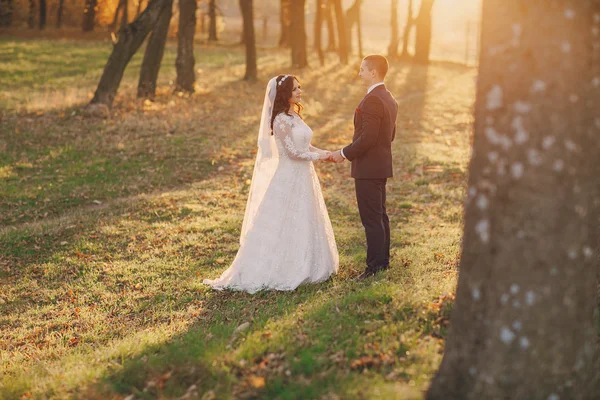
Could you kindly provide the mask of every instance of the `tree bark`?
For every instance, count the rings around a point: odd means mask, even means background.
[[[335,29],[335,24],[334,19],[335,11],[334,6],[332,0],[326,0],[326,17],[327,21],[328,41],[327,51],[329,52],[333,51],[337,51]]]
[[[38,26],[41,31],[45,28],[46,24],[47,9],[47,5],[46,0],[39,0],[39,22]]]
[[[316,0],[315,26],[314,38],[315,38],[314,46],[319,58],[322,67],[325,63],[324,55],[322,47],[322,30],[324,21],[324,17],[326,9],[325,0]]]
[[[217,21],[216,4],[216,0],[209,0],[209,41],[216,41],[218,40],[217,33]]]
[[[391,59],[398,59],[398,50],[400,38],[399,36],[398,21],[398,0],[391,0],[391,39],[390,44],[388,47],[388,57]]]
[[[413,25],[414,27],[415,20],[413,17],[413,0],[409,0],[408,7],[408,12],[407,21],[404,29],[403,36],[403,46],[401,56],[401,58],[405,59],[410,57],[408,50],[408,45],[410,40],[410,36]]]
[[[36,7],[35,0],[29,0],[29,5],[28,22],[28,26],[31,30],[35,27],[35,23]]]
[[[600,26],[600,3],[561,0],[554,2],[506,0],[485,0],[483,4],[482,43],[475,108],[474,147],[469,169],[468,195],[465,207],[464,235],[457,292],[443,361],[427,395],[428,400],[529,399],[596,399],[600,393],[598,355],[598,238],[600,194],[598,172],[600,121],[597,111],[600,107],[600,37],[595,33]]]
[[[155,25],[152,29],[146,48],[141,68],[137,94],[138,98],[144,97],[149,98],[155,98],[156,84],[162,60],[171,18],[172,18],[172,0],[168,0],[160,15]]]
[[[14,10],[13,5],[13,0],[0,0],[0,27],[9,27],[12,25],[13,11]]]
[[[291,39],[291,45],[292,67],[303,68],[308,67],[307,50],[307,45],[305,15],[305,0],[294,0],[291,4],[291,18],[290,31],[292,32]]]
[[[96,11],[97,0],[86,0],[85,5],[84,11],[82,28],[84,32],[94,31]]]
[[[240,0],[240,4],[243,20],[243,28],[246,51],[246,71],[244,79],[253,81],[257,79],[257,71],[256,48],[253,12],[253,4],[252,0]]]
[[[178,43],[176,63],[177,76],[175,91],[180,91],[194,93],[195,75],[194,40],[196,26],[196,13],[197,5],[196,0],[180,0],[179,26],[178,37]]]
[[[362,43],[360,21],[360,8],[363,0],[355,0],[353,4],[346,12],[346,17],[345,21],[346,27],[346,36],[348,40],[347,47],[349,53],[352,53],[353,44],[352,37],[352,30],[355,25],[357,26],[357,33],[359,45],[359,55],[362,55]]]
[[[280,0],[280,23],[281,29],[279,43],[279,47],[286,48],[290,46],[291,40],[290,34],[291,32],[291,8],[292,0]]]
[[[125,3],[125,0],[119,0],[117,7],[115,11],[113,19],[110,25],[110,30],[114,32],[116,30],[119,14]]]
[[[425,64],[429,62],[432,32],[432,10],[435,0],[422,0],[419,14],[416,20],[416,31],[415,54],[414,60],[418,63]]]
[[[147,6],[137,19],[130,24],[127,29],[121,32],[105,67],[91,104],[103,104],[110,108],[116,94],[125,69],[131,58],[139,48],[150,31],[156,24],[165,7],[170,7],[171,0],[150,0]]]
[[[346,28],[342,6],[341,0],[329,0],[332,1],[334,6],[338,31],[338,53],[340,58],[340,62],[344,64],[348,64],[348,41],[346,35]]]
[[[64,7],[64,0],[59,0],[59,5],[57,11],[57,19],[56,26],[57,28],[61,28],[62,26],[62,19]]]

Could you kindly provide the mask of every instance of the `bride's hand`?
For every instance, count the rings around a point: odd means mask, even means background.
[[[328,161],[330,158],[330,154],[332,154],[328,151],[324,151],[326,152],[321,153],[319,159],[321,161]]]

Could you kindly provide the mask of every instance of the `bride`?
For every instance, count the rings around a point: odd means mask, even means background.
[[[294,75],[279,75],[269,81],[265,95],[258,137],[258,150],[240,238],[240,248],[231,266],[217,279],[202,282],[220,290],[226,288],[253,293],[262,289],[281,290],[292,290],[304,283],[314,283],[326,280],[339,268],[339,256],[331,224],[313,162],[329,160],[330,152],[311,146],[312,131],[301,117],[301,85]]]

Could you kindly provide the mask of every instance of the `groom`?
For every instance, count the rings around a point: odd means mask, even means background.
[[[371,55],[364,58],[361,64],[359,73],[363,86],[369,89],[356,110],[354,116],[354,136],[351,144],[331,154],[330,159],[335,162],[343,162],[345,158],[351,162],[351,175],[355,180],[355,187],[360,217],[366,233],[367,243],[367,269],[356,279],[363,280],[374,275],[378,272],[389,268],[390,250],[390,230],[389,219],[386,212],[386,179],[393,176],[391,144],[395,137],[396,130],[395,126],[398,109],[398,104],[392,94],[386,89],[384,81],[389,65],[387,59],[380,55]]]

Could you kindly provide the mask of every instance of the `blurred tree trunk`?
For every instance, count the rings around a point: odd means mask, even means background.
[[[61,28],[62,26],[62,19],[64,7],[64,0],[59,0],[59,4],[57,12],[57,21],[56,26],[57,28]]]
[[[13,11],[14,10],[13,5],[13,0],[0,0],[0,27],[9,27],[12,25]]]
[[[280,0],[280,23],[281,29],[279,43],[279,47],[286,48],[290,46],[291,15],[291,6],[292,0]]]
[[[141,68],[138,86],[137,97],[155,98],[156,84],[163,57],[166,40],[172,15],[172,0],[167,0],[165,6],[161,12],[160,16],[153,28],[147,43]]]
[[[216,4],[216,0],[209,0],[209,41],[216,41],[218,40],[217,35],[217,19]]]
[[[194,39],[196,27],[196,13],[197,5],[196,0],[180,0],[179,26],[178,35],[178,43],[176,63],[177,76],[176,85],[176,91],[182,91],[192,93],[194,92],[195,76]]]
[[[325,13],[326,9],[325,0],[316,0],[315,26],[314,38],[315,38],[314,46],[319,58],[321,66],[325,65],[324,55],[322,47],[322,31],[324,20]]]
[[[46,24],[47,9],[47,5],[46,0],[39,0],[39,24],[38,26],[41,31],[45,28]]]
[[[244,79],[253,81],[257,79],[257,65],[256,48],[253,11],[253,0],[239,0],[241,10],[243,19],[243,27],[244,39],[246,50],[246,71]]]
[[[150,0],[147,6],[137,19],[130,24],[119,36],[105,67],[91,104],[103,104],[110,108],[111,107],[119,86],[125,69],[131,58],[143,43],[147,35],[155,26],[164,8],[168,8],[171,4],[171,0]]]
[[[398,50],[400,38],[399,36],[398,17],[398,0],[391,0],[391,39],[390,44],[388,48],[388,57],[391,59],[398,59]]]
[[[125,0],[119,0],[113,19],[110,25],[110,29],[113,33],[116,30],[119,14],[123,7],[125,3]],[[122,23],[121,26],[122,28]]]
[[[516,0],[487,0],[483,2],[482,41],[476,98],[473,153],[469,168],[469,186],[465,209],[464,233],[457,292],[443,361],[427,395],[428,400],[537,399],[597,399],[600,392],[598,356],[598,273],[600,269],[598,254],[600,191],[598,173],[600,120],[597,111],[600,107],[600,37],[594,34],[599,24],[600,2],[540,1],[524,3]]]
[[[409,0],[408,6],[407,21],[404,29],[403,38],[403,46],[401,56],[401,58],[405,59],[410,57],[408,50],[408,46],[410,39],[410,35],[413,25],[414,27],[415,20],[413,17],[413,0]]]
[[[362,0],[355,0],[353,4],[346,12],[346,17],[345,21],[346,27],[346,33],[348,41],[347,48],[349,53],[352,53],[353,44],[352,37],[352,31],[354,26],[357,25],[357,32],[359,48],[358,54],[362,57],[362,43],[360,21],[360,8],[362,4]]]
[[[425,64],[429,62],[432,32],[432,10],[435,0],[422,0],[419,14],[415,22],[416,24],[416,31],[415,54],[414,60],[419,63]]]
[[[84,11],[82,28],[84,32],[94,31],[96,11],[97,0],[86,0],[85,5]]]
[[[344,64],[348,64],[348,41],[346,35],[346,25],[344,19],[344,15],[341,0],[329,0],[332,1],[334,6],[338,31],[338,51],[340,58],[340,62]]]
[[[128,9],[129,4],[128,0],[122,0],[123,2],[123,9],[121,21],[120,27],[121,26],[120,31],[124,30],[127,26],[129,22],[129,16]]]
[[[137,5],[136,14],[136,18],[139,17],[139,16],[141,12],[142,0],[138,0]]]
[[[35,23],[36,7],[35,0],[29,0],[29,5],[28,22],[28,26],[31,30],[35,27]]]
[[[328,52],[337,50],[336,42],[335,37],[336,37],[335,32],[335,24],[334,19],[335,11],[334,6],[332,0],[326,0],[326,15],[328,35],[328,43],[327,50]]]
[[[292,67],[303,68],[308,67],[307,52],[306,23],[305,20],[305,0],[294,0],[291,4],[291,22],[290,26],[291,36],[291,45]]]

